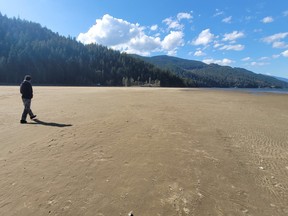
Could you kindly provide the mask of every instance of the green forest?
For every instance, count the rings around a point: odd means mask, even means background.
[[[16,18],[10,19],[0,14],[0,84],[18,84],[22,81],[25,74],[30,74],[33,78],[33,84],[52,85],[87,85],[92,86],[96,85],[107,86],[140,85],[174,86],[181,87],[185,86],[183,79],[168,71],[159,69],[151,64],[119,52],[100,45],[84,45],[73,38],[66,38],[38,24]]]
[[[172,71],[180,77],[184,79],[187,86],[206,87],[222,87],[255,88],[288,88],[288,83],[277,79],[273,77],[260,74],[257,74],[243,68],[233,68],[229,66],[222,66],[215,64],[206,64],[202,62],[193,60],[188,60],[175,57],[167,56],[141,57],[143,56],[132,55],[133,56],[155,65],[163,69]]]
[[[40,85],[105,86],[152,86],[175,87],[224,87],[257,88],[271,87],[276,88],[288,88],[288,83],[274,78],[254,73],[242,68],[235,68],[213,64],[208,65],[202,62],[182,59],[174,57],[166,56],[144,57],[122,53],[97,44],[85,45],[79,42],[74,38],[62,36],[44,27],[39,24],[17,18],[8,18],[0,13],[0,84],[19,84],[27,73],[33,77],[33,83]]]

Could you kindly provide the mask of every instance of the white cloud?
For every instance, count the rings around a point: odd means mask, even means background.
[[[225,12],[218,10],[220,9],[216,9],[216,11],[214,15],[212,16],[215,17],[225,14],[223,13]]]
[[[172,29],[181,30],[185,27],[181,24],[180,24],[178,20],[173,20],[173,18],[169,17],[171,18],[167,18],[163,20],[163,24],[164,22],[168,27],[168,29]]]
[[[283,49],[288,47],[288,44],[287,43],[283,41],[287,36],[288,38],[288,32],[284,32],[282,33],[278,33],[264,38],[261,40],[269,44],[272,44],[272,47],[275,48],[281,48]]]
[[[197,57],[201,56],[205,56],[207,54],[203,52],[204,51],[198,50],[194,53],[194,56],[199,56]]]
[[[102,19],[98,19],[96,20],[96,24],[91,27],[86,33],[80,33],[77,39],[83,43],[86,44],[93,43],[97,43],[108,46],[112,46],[115,45],[129,42],[130,39],[135,37],[140,34],[144,30],[138,25],[140,24],[133,24],[123,20],[115,18],[107,14],[102,17]]]
[[[255,62],[251,62],[251,66],[264,66],[270,64],[267,62],[257,62],[253,61]]]
[[[231,33],[224,34],[223,42],[224,41],[234,41],[245,36],[243,32],[234,31]]]
[[[153,31],[156,31],[158,29],[158,25],[153,25],[149,28]]]
[[[177,14],[177,18],[179,21],[183,19],[188,19],[188,20],[193,18],[191,14],[189,13],[184,13],[182,12]]]
[[[150,37],[144,34],[141,34],[138,36],[130,39],[129,43],[120,44],[113,46],[110,47],[113,49],[114,49],[127,52],[127,53],[131,53],[136,54],[143,55],[145,56],[150,55],[151,52],[156,51],[161,49],[161,42],[160,38],[158,38]]]
[[[149,55],[153,52],[157,52],[161,51],[176,54],[178,47],[184,44],[183,38],[185,34],[181,31],[172,31],[161,40],[159,36],[149,36],[144,32],[145,28],[137,24],[130,23],[124,20],[115,18],[107,14],[100,19],[97,19],[95,24],[85,33],[80,33],[77,40],[85,44],[95,43],[103,45],[117,50],[122,51],[129,53],[133,53],[141,55]],[[155,25],[150,28],[152,30],[157,30],[159,26]]]
[[[268,57],[264,56],[265,57],[261,57],[257,60],[259,61],[254,61],[250,63],[250,66],[256,67],[260,67],[265,66],[270,64],[269,60],[272,58]]]
[[[227,17],[223,19],[222,18],[222,22],[227,23],[231,23],[232,19],[232,16],[228,16],[230,17]]]
[[[288,57],[288,50],[285,51],[281,53],[284,57]]]
[[[240,44],[235,44],[237,39],[241,38],[245,36],[243,32],[236,31],[232,31],[234,32],[224,34],[222,41],[229,42],[228,46],[222,43],[219,43],[219,41],[214,41],[214,48],[221,50],[229,50],[240,51],[244,49],[245,47],[244,45]]]
[[[225,66],[232,64],[234,61],[233,61],[229,59],[225,58],[221,60],[209,59],[204,59],[203,62],[207,64],[209,64],[213,63]]]
[[[215,36],[210,32],[210,29],[206,29],[204,30],[198,35],[197,39],[192,42],[193,45],[202,45],[206,46],[207,45],[212,41]]]
[[[168,26],[168,30],[174,29],[175,30],[182,30],[184,29],[184,25],[179,22],[184,19],[188,19],[189,20],[193,18],[191,14],[189,13],[184,13],[182,12],[177,14],[177,18],[170,17],[163,20],[162,22],[166,24]]]
[[[238,44],[234,45],[225,45],[219,48],[221,50],[229,50],[240,51],[244,49],[245,47],[245,46],[241,44]]]
[[[273,43],[272,47],[275,48],[287,48],[288,46],[285,42],[281,41],[277,41],[273,42]]]
[[[263,41],[268,43],[272,43],[276,41],[278,41],[287,37],[288,36],[288,32],[282,32],[284,33],[279,33],[263,38]]]
[[[271,59],[268,57],[262,57],[258,59],[261,61],[266,61]]]
[[[218,43],[218,41],[215,41],[214,44],[214,46],[212,47],[217,48],[223,46],[225,44]]]
[[[250,61],[252,59],[249,57],[247,57],[240,60],[244,61]]]
[[[264,18],[260,21],[266,24],[268,23],[272,23],[274,21],[273,17],[269,16]]]
[[[283,12],[283,16],[286,16],[284,17],[288,16],[288,10],[287,10]]]
[[[184,35],[182,31],[171,31],[169,35],[166,36],[162,42],[162,47],[166,50],[174,50],[178,48],[176,47],[183,46],[184,42],[185,41],[183,39]]]

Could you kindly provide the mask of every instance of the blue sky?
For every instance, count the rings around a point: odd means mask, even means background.
[[[131,0],[0,0],[0,12],[9,17],[17,17],[38,23],[62,35],[75,37],[83,43],[98,43],[121,51],[148,56],[163,55],[170,55],[182,58],[202,61],[206,63],[214,63],[236,67],[242,67],[258,73],[288,78],[288,0],[218,0]]]

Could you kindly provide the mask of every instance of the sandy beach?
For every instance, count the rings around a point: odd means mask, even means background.
[[[288,216],[288,94],[253,94],[229,91],[202,89],[144,88],[34,87],[34,97],[32,101],[32,109],[39,119],[35,121],[28,120],[28,124],[19,124],[23,108],[18,86],[0,86],[0,215],[7,216],[79,215],[88,216],[127,216],[129,212],[133,211],[134,216],[180,216],[191,215],[196,216],[221,215]]]

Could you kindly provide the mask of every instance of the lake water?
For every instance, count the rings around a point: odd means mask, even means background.
[[[272,89],[266,88],[268,89],[264,88],[214,88],[217,89],[227,91],[233,91],[242,92],[246,92],[254,94],[265,93],[284,94],[288,94],[288,89]]]

